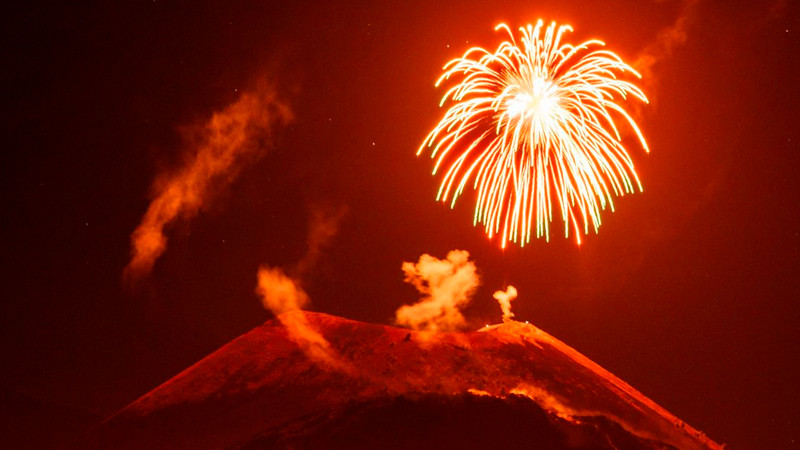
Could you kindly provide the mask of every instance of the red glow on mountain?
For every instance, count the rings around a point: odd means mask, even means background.
[[[237,338],[120,411],[106,422],[99,436],[104,445],[126,448],[483,448],[488,445],[497,448],[673,448],[688,449],[721,448],[716,444],[586,357],[533,325],[513,321],[467,333],[432,333],[364,323],[318,313],[295,311],[286,314],[301,315],[330,345],[331,351],[346,363],[329,365],[322,360],[308,357],[279,320],[272,320]]]

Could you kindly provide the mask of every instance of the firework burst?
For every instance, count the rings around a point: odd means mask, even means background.
[[[581,232],[588,233],[590,227],[596,232],[601,223],[600,211],[614,208],[612,197],[642,189],[631,159],[623,144],[615,119],[622,119],[632,128],[643,148],[648,151],[644,137],[633,119],[617,102],[632,96],[646,103],[647,97],[636,85],[616,77],[625,74],[640,75],[617,55],[605,49],[602,41],[590,40],[575,46],[562,42],[562,37],[571,27],[552,23],[545,29],[541,20],[534,26],[522,27],[519,46],[507,24],[500,24],[495,29],[505,29],[511,40],[502,42],[495,53],[475,47],[445,65],[436,86],[453,79],[458,81],[443,95],[440,106],[449,103],[449,108],[436,126],[428,135],[416,154],[432,148],[431,157],[436,159],[433,174],[445,169],[437,199],[453,205],[471,180],[476,193],[474,224],[483,223],[489,239],[499,234],[504,247],[509,240],[523,245],[530,241],[534,222],[536,237],[549,238],[549,226],[553,218],[554,202],[559,209],[567,237],[572,227],[579,244]]]

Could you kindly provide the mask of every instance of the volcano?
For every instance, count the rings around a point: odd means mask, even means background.
[[[105,422],[97,437],[103,448],[233,448],[238,449],[299,448],[525,448],[714,449],[723,448],[569,346],[530,324],[512,321],[471,332],[434,333],[359,322],[319,313],[290,311],[242,335],[124,408]],[[314,332],[327,351],[323,359],[308,348],[286,324],[299,322]]]

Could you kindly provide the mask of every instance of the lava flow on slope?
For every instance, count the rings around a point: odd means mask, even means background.
[[[359,322],[323,314],[293,310],[244,334],[129,405],[105,422],[97,437],[101,446],[119,448],[519,448],[645,448],[716,449],[720,446],[572,348],[530,324],[513,321],[471,332],[434,333]],[[284,324],[299,320],[316,333],[326,352],[324,358],[317,357]]]

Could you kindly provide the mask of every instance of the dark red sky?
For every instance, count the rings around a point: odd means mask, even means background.
[[[309,212],[313,207],[349,207],[336,238],[305,283],[315,310],[371,322],[390,323],[396,308],[417,298],[413,289],[403,283],[400,264],[427,252],[441,257],[454,248],[469,250],[482,274],[484,284],[467,315],[477,323],[499,320],[500,312],[489,294],[511,282],[520,290],[514,312],[576,348],[712,438],[736,448],[796,448],[800,441],[800,252],[798,96],[799,15],[794,2],[699,2],[683,45],[658,61],[644,86],[653,103],[638,118],[652,150],[649,156],[630,146],[645,192],[616,201],[617,213],[604,215],[600,234],[587,236],[580,248],[556,232],[552,241],[502,251],[471,224],[471,205],[465,200],[453,211],[433,201],[438,180],[430,176],[431,161],[413,154],[438,116],[439,91],[432,87],[443,63],[475,44],[494,48],[501,38],[491,30],[501,20],[516,27],[540,18],[573,24],[572,40],[600,37],[629,62],[679,17],[679,2],[612,1],[608,2],[326,2],[324,6],[294,2],[178,2],[162,0],[59,7],[25,5],[2,17],[2,173],[0,346],[2,398],[39,405],[35,411],[64,410],[99,417],[115,411],[226,342],[269,318],[253,292],[259,264],[291,266],[303,256]],[[195,219],[169,228],[170,246],[140,290],[131,295],[122,288],[121,273],[129,256],[129,237],[148,205],[150,184],[160,169],[178,164],[185,149],[179,130],[227,106],[265,74],[274,81],[296,117],[264,158],[242,170],[238,179]]]

